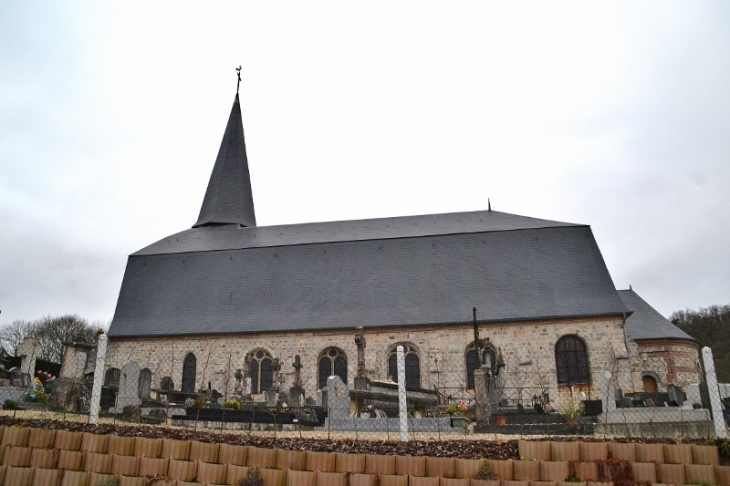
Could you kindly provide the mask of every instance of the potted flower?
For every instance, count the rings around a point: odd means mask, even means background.
[[[468,407],[467,403],[463,400],[458,400],[458,402],[450,405],[443,411],[451,417],[451,426],[458,428],[465,428],[468,420],[462,414],[467,411]]]
[[[34,379],[34,383],[38,389],[42,389],[45,394],[49,396],[52,392],[56,377],[51,374],[51,373],[40,370],[38,370]]]
[[[567,423],[577,423],[579,417],[583,415],[584,411],[584,404],[577,405],[575,399],[571,397],[567,404],[560,408],[559,411],[566,419]]]

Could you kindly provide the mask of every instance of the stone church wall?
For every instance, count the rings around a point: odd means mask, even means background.
[[[685,388],[689,385],[698,383],[702,381],[699,351],[699,346],[691,341],[681,340],[643,340],[632,344],[634,360],[634,368],[638,373],[639,381],[644,373],[653,376],[656,380],[660,391],[666,391],[667,385],[674,384]],[[637,389],[643,390],[640,380]]]
[[[115,368],[122,370],[120,389],[124,404],[132,403],[136,394],[139,371],[146,368],[152,372],[152,388],[159,388],[162,377],[171,376],[175,390],[181,390],[184,357],[190,352],[196,356],[196,390],[210,387],[230,397],[234,390],[236,369],[245,369],[245,356],[252,351],[262,349],[281,361],[281,390],[288,390],[294,383],[293,363],[296,355],[300,355],[302,384],[307,396],[316,397],[319,356],[326,348],[337,347],[347,356],[348,384],[352,387],[357,371],[357,350],[354,339],[355,327],[350,330],[304,332],[157,338],[111,339],[106,360],[106,369]],[[505,366],[500,372],[498,380],[503,399],[513,404],[544,391],[549,392],[551,400],[558,401],[572,390],[564,387],[558,390],[555,360],[555,343],[564,335],[577,335],[585,341],[589,357],[593,384],[579,389],[581,397],[598,398],[606,370],[613,370],[612,379],[629,389],[632,378],[628,370],[616,372],[616,355],[626,355],[622,320],[618,318],[593,318],[589,319],[555,320],[479,325],[481,339],[487,338],[501,351]],[[388,378],[388,354],[398,343],[407,343],[417,350],[420,360],[421,388],[437,388],[446,396],[469,399],[474,391],[466,389],[466,369],[465,354],[474,337],[472,325],[448,326],[422,326],[403,328],[365,328],[364,334],[366,340],[365,361],[368,378],[383,380]]]

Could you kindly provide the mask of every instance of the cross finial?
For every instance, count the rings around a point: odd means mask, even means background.
[[[240,74],[242,66],[241,68],[240,64],[238,68],[236,68],[238,80],[237,85],[237,95],[239,92],[239,90],[241,78],[241,74]]]

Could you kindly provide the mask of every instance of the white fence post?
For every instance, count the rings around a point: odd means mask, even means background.
[[[89,413],[89,424],[97,424],[100,406],[101,391],[104,379],[104,368],[108,337],[104,334],[99,334],[97,340],[96,361],[94,371],[94,378],[91,397]]]
[[[401,441],[408,442],[407,402],[405,384],[405,359],[403,346],[397,346],[397,363],[398,383],[399,405],[399,413],[400,435]]]
[[[719,392],[715,369],[714,361],[712,352],[709,347],[703,347],[702,353],[705,369],[706,379],[712,412],[715,430],[717,438],[725,439],[727,435],[726,429]]]

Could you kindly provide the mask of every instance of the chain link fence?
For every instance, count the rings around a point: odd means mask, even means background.
[[[725,434],[727,393],[724,385],[707,387],[708,380],[683,387],[668,385],[659,390],[638,390],[617,373],[615,369],[591,370],[591,383],[558,383],[555,372],[520,368],[507,363],[503,366],[472,369],[472,376],[463,377],[463,371],[442,369],[432,378],[433,388],[414,387],[405,365],[405,406],[401,409],[398,383],[390,380],[374,380],[359,376],[347,383],[337,375],[327,376],[325,386],[308,395],[295,378],[287,388],[275,368],[268,388],[259,393],[250,393],[256,384],[240,371],[229,367],[219,379],[223,392],[216,391],[205,366],[193,393],[162,379],[159,387],[153,386],[151,375],[142,369],[130,374],[130,367],[107,368],[100,402],[101,420],[200,430],[243,433],[261,436],[367,440],[412,440],[497,439],[548,436],[588,435],[607,438],[628,437],[687,439],[712,439]],[[34,405],[49,418],[71,418],[65,411],[74,407],[89,410],[92,383],[79,382],[56,387],[49,403]]]

